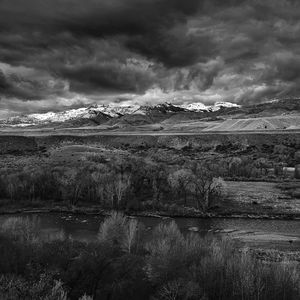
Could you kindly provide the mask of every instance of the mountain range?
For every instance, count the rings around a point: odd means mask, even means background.
[[[139,105],[126,105],[118,104],[100,105],[96,104],[85,107],[57,112],[37,113],[12,117],[4,120],[0,120],[0,127],[32,127],[36,126],[41,127],[53,126],[64,127],[71,127],[94,126],[106,124],[109,126],[124,125],[136,126],[150,124],[155,124],[163,122],[172,123],[181,122],[189,120],[204,120],[206,121],[220,119],[225,120],[229,118],[267,117],[276,115],[281,116],[285,114],[296,113],[300,113],[300,98],[292,98],[272,101],[255,105],[248,105],[244,106],[228,102],[216,102],[214,105],[208,106],[200,102],[187,104],[177,105],[170,103],[163,103],[156,105],[141,106]]]
[[[0,120],[0,124],[3,125],[28,126],[55,123],[62,123],[77,120],[88,119],[100,124],[113,118],[120,118],[127,115],[149,115],[156,112],[163,114],[181,112],[213,112],[223,108],[237,108],[241,106],[228,102],[217,102],[211,106],[207,106],[201,103],[193,103],[186,105],[174,105],[170,103],[164,103],[153,106],[125,105],[110,104],[108,105],[97,105],[97,104],[86,107],[76,109],[72,109],[60,112],[56,112],[38,113],[12,117],[4,120]]]

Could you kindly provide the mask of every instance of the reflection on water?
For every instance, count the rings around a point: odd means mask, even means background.
[[[171,220],[175,220],[181,231],[185,233],[191,231],[198,232],[201,234],[211,233],[224,234],[238,233],[241,238],[241,233],[252,237],[262,237],[267,238],[268,247],[273,248],[285,246],[292,249],[300,250],[300,221],[276,220],[233,219],[221,218],[210,219],[190,218],[172,218],[162,219],[150,217],[138,217],[137,219],[144,224],[145,228],[150,232],[159,222],[168,222]],[[20,214],[17,216],[32,218],[39,217],[39,224],[42,236],[47,240],[69,238],[84,241],[95,241],[97,237],[97,233],[100,225],[104,218],[100,216],[75,215],[62,213],[53,213],[49,214]],[[13,216],[4,215],[0,217],[0,225],[8,218]],[[268,241],[268,236],[273,238]],[[257,238],[254,242],[258,243]],[[262,244],[262,240],[258,242]]]

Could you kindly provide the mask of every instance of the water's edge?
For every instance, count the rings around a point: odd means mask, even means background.
[[[278,220],[289,220],[300,221],[300,214],[292,213],[271,213],[267,214],[253,213],[231,213],[221,212],[197,213],[199,212],[191,213],[187,213],[183,214],[160,211],[131,211],[121,210],[117,212],[123,213],[128,216],[141,217],[169,218],[197,218],[210,219],[217,218],[240,219],[255,219]],[[55,207],[53,208],[36,208],[26,209],[22,208],[14,209],[0,210],[0,215],[30,214],[30,213],[34,214],[39,213],[39,214],[64,213],[76,215],[97,215],[105,217],[111,215],[115,210],[106,210],[99,208],[82,207],[78,208]]]

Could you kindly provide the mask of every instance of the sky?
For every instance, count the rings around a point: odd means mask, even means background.
[[[56,111],[84,106],[93,103],[103,104],[118,103],[124,105],[135,104],[148,105],[167,101],[176,104],[199,102],[210,104],[220,100],[243,104],[258,103],[278,98],[299,96],[300,88],[300,0],[294,0],[83,0],[0,0],[0,118],[21,114],[37,112]]]

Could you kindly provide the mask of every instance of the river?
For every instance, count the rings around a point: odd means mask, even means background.
[[[150,235],[153,228],[161,222],[169,222],[174,219],[181,231],[185,234],[189,232],[195,232],[203,235],[207,234],[226,235],[238,240],[247,245],[254,247],[284,250],[300,250],[300,221],[294,220],[266,220],[230,218],[213,218],[209,219],[193,218],[169,218],[163,219],[152,217],[137,217],[138,221],[142,223]],[[27,218],[38,217],[42,235],[50,239],[54,238],[63,232],[64,236],[77,240],[88,242],[96,240],[99,227],[104,218],[97,215],[77,215],[62,213],[32,213],[28,214],[4,215],[0,216],[0,224],[9,218],[17,216]]]

